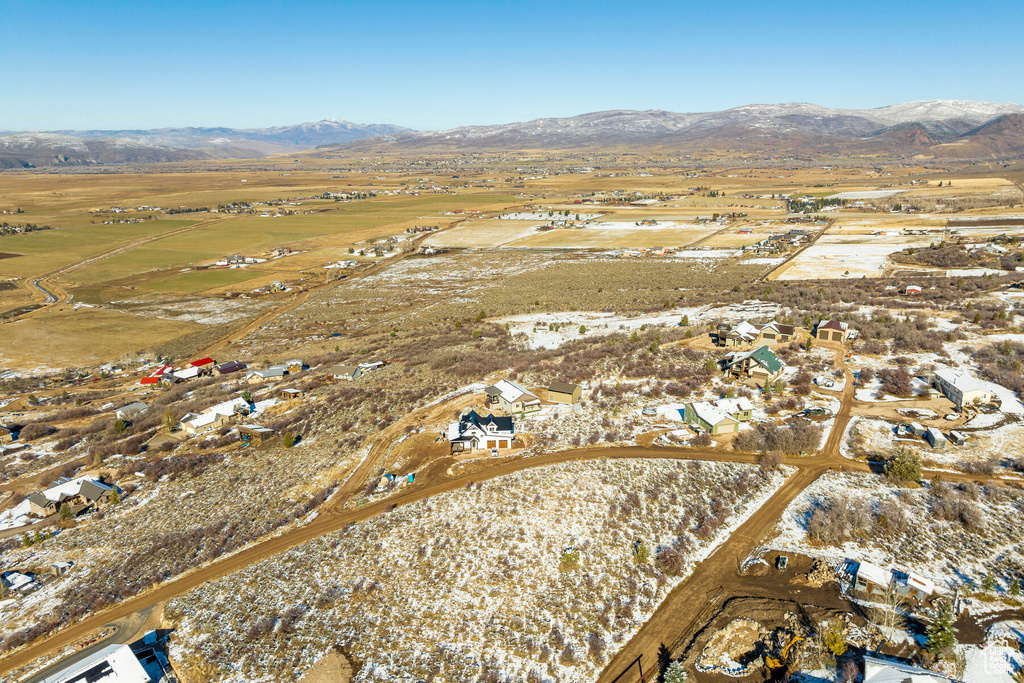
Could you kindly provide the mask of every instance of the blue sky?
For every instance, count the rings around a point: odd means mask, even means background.
[[[0,131],[181,126],[264,127],[328,118],[394,123],[420,129],[503,122],[608,109],[716,110],[751,103],[806,101],[828,106],[858,108],[922,99],[963,99],[1024,102],[1024,44],[1018,34],[1024,19],[1024,1],[1012,0],[989,2],[704,2],[398,2],[362,3],[336,2],[50,2],[1,0],[0,21],[5,39],[0,46]]]

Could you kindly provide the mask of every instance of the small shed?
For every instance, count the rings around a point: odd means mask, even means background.
[[[242,425],[238,428],[241,441],[256,446],[260,445],[265,441],[274,436],[274,430],[267,427],[256,425]]]
[[[299,389],[295,388],[285,388],[280,391],[280,398],[283,400],[288,400],[301,398],[303,396],[303,392]]]
[[[947,440],[940,430],[934,427],[930,427],[926,430],[925,438],[933,449],[944,449],[947,445]]]
[[[548,397],[551,402],[566,404],[573,404],[581,401],[582,391],[582,387],[577,384],[572,384],[559,381],[554,381],[548,388]]]
[[[956,446],[961,446],[965,445],[967,439],[966,435],[956,430],[950,432],[949,436],[949,440],[953,442]]]
[[[907,295],[921,295],[923,290],[921,286],[913,285],[909,285],[905,287],[904,293]]]
[[[924,436],[926,431],[924,426],[917,422],[912,422],[909,427],[909,431],[912,435],[917,436]]]
[[[866,561],[863,561],[858,564],[854,582],[854,586],[855,590],[876,594],[884,594],[892,582],[892,574],[891,570],[883,568]]]

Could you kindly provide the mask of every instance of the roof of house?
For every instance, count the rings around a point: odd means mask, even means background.
[[[214,412],[207,412],[198,415],[191,412],[182,418],[181,423],[190,427],[195,430],[212,425],[221,415]]]
[[[282,393],[286,393],[295,395],[296,394],[301,394],[302,392],[301,390],[294,388],[287,388],[282,390]]]
[[[236,414],[238,408],[248,408],[249,404],[243,397],[237,397],[236,398],[217,404],[208,408],[203,411],[205,413],[211,413],[226,416],[232,416]]]
[[[940,429],[933,427],[928,427],[927,430],[928,434],[932,437],[933,440],[938,441],[946,440]]]
[[[827,329],[845,331],[848,327],[848,323],[834,320],[825,320],[818,323],[817,329]]]
[[[795,334],[795,326],[782,324],[773,321],[762,327],[762,331],[770,328],[783,335],[791,336]]]
[[[197,367],[212,364],[215,362],[212,358],[207,357],[202,359],[191,362],[190,366]]]
[[[557,381],[555,381],[550,384],[548,388],[550,392],[573,394],[577,388],[581,388],[580,385]]]
[[[61,482],[41,492],[32,495],[40,494],[46,500],[59,503],[67,498],[81,495],[90,501],[94,501],[113,488],[88,475],[83,475],[72,479]],[[45,506],[45,502],[37,502],[40,506]],[[39,501],[38,497],[33,502]]]
[[[273,366],[267,369],[251,371],[250,376],[255,375],[265,378],[270,377],[283,377],[286,373],[286,369],[282,366]]]
[[[730,367],[748,358],[772,373],[780,372],[785,364],[766,346],[762,346],[754,350],[745,352],[736,352],[729,354],[727,364]]]
[[[40,683],[149,683],[151,679],[128,644],[116,644],[104,647],[91,655],[72,664],[58,672],[41,680]]]
[[[742,321],[730,329],[729,336],[735,336],[748,339],[754,339],[758,333],[758,329],[753,325],[746,321]]]
[[[333,366],[327,371],[333,376],[354,375],[357,371],[361,373],[362,371],[360,368],[352,366]]]
[[[955,680],[943,675],[900,662],[877,658],[864,654],[864,683],[933,683],[951,681]]]
[[[216,370],[221,373],[228,373],[237,371],[242,369],[246,366],[239,361],[233,360],[215,366]]]
[[[501,379],[493,386],[499,390],[501,398],[509,403],[513,403],[524,398],[528,400],[540,400],[537,396],[517,383],[507,379]]]
[[[709,402],[701,401],[691,403],[690,406],[696,416],[706,423],[712,426],[718,425],[724,422],[736,422],[736,420],[720,408]]]
[[[115,412],[126,414],[137,414],[145,411],[148,407],[146,403],[142,402],[133,402],[120,408]]]
[[[745,397],[739,397],[737,398],[725,398],[716,400],[714,404],[719,408],[731,415],[738,412],[754,410],[754,406],[750,400]]]
[[[199,376],[201,368],[197,366],[192,366],[173,372],[173,376],[179,379],[191,379]]]
[[[493,425],[498,431],[514,431],[514,422],[512,417],[508,416],[495,416],[489,413],[485,418],[474,411],[471,411],[463,417],[461,421],[484,428],[488,425]]]
[[[991,388],[987,384],[964,371],[947,368],[943,368],[935,371],[935,375],[943,382],[953,386],[962,392],[977,391],[983,391],[991,393]]]
[[[858,566],[857,571],[857,577],[881,586],[888,586],[892,580],[892,571],[866,561],[861,561]]]

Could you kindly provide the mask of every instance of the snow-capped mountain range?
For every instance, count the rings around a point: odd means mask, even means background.
[[[144,163],[225,158],[244,158],[322,148],[318,153],[330,155],[347,150],[362,151],[397,149],[562,149],[642,146],[683,151],[730,150],[743,153],[874,154],[934,154],[940,156],[1004,158],[1024,155],[1024,105],[952,100],[931,100],[867,109],[835,109],[807,103],[753,104],[716,112],[690,113],[624,110],[603,111],[562,118],[546,118],[504,124],[466,126],[437,131],[416,131],[389,124],[358,124],[336,119],[259,129],[207,128],[197,127],[138,130],[97,130],[0,133],[0,168],[86,164]]]

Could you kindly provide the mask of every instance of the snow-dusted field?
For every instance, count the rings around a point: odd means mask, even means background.
[[[831,198],[854,200],[862,200],[887,198],[907,191],[905,190],[896,189],[894,190],[876,190],[854,191],[849,191],[837,193],[829,196]]]
[[[802,492],[787,509],[777,528],[778,535],[770,544],[773,548],[804,553],[837,561],[848,558],[911,571],[931,579],[946,590],[971,579],[979,585],[985,573],[991,573],[1003,591],[1024,566],[1024,528],[1018,523],[1024,508],[1024,492],[1010,488],[957,490],[950,486],[939,497],[928,483],[917,489],[900,488],[871,473],[828,473]],[[865,528],[852,532],[848,541],[841,544],[818,544],[808,535],[808,527],[812,513],[828,500],[854,512]],[[948,514],[937,506],[947,506],[978,525],[969,527],[958,519],[947,520]]]
[[[918,247],[930,245],[934,238],[926,236],[851,235],[827,234],[797,256],[778,279],[784,280],[877,277],[881,275],[891,254],[912,246]]]
[[[557,348],[569,340],[580,338],[579,327],[583,324],[587,329],[585,335],[604,335],[616,332],[630,332],[645,326],[674,326],[679,324],[685,315],[691,324],[713,320],[734,323],[752,318],[771,317],[781,312],[779,305],[756,301],[748,301],[744,303],[719,307],[707,306],[674,309],[670,311],[635,317],[599,312],[570,312],[542,313],[513,316],[497,321],[502,324],[508,323],[510,334],[525,334],[530,348]]]
[[[346,643],[362,666],[355,681],[399,680],[470,681],[493,672],[494,680],[591,681],[620,646],[645,622],[681,577],[664,575],[652,565],[658,547],[679,541],[685,549],[686,574],[784,482],[784,473],[766,478],[751,466],[657,460],[566,463],[515,474],[417,503],[317,540],[187,594],[169,604],[168,614],[181,622],[173,637],[172,658],[187,670],[203,662],[208,680],[292,681],[335,644]],[[698,520],[717,513],[720,526],[698,538]],[[651,560],[639,563],[633,553],[638,540],[651,550]],[[562,560],[575,549],[580,555],[576,564]]]

